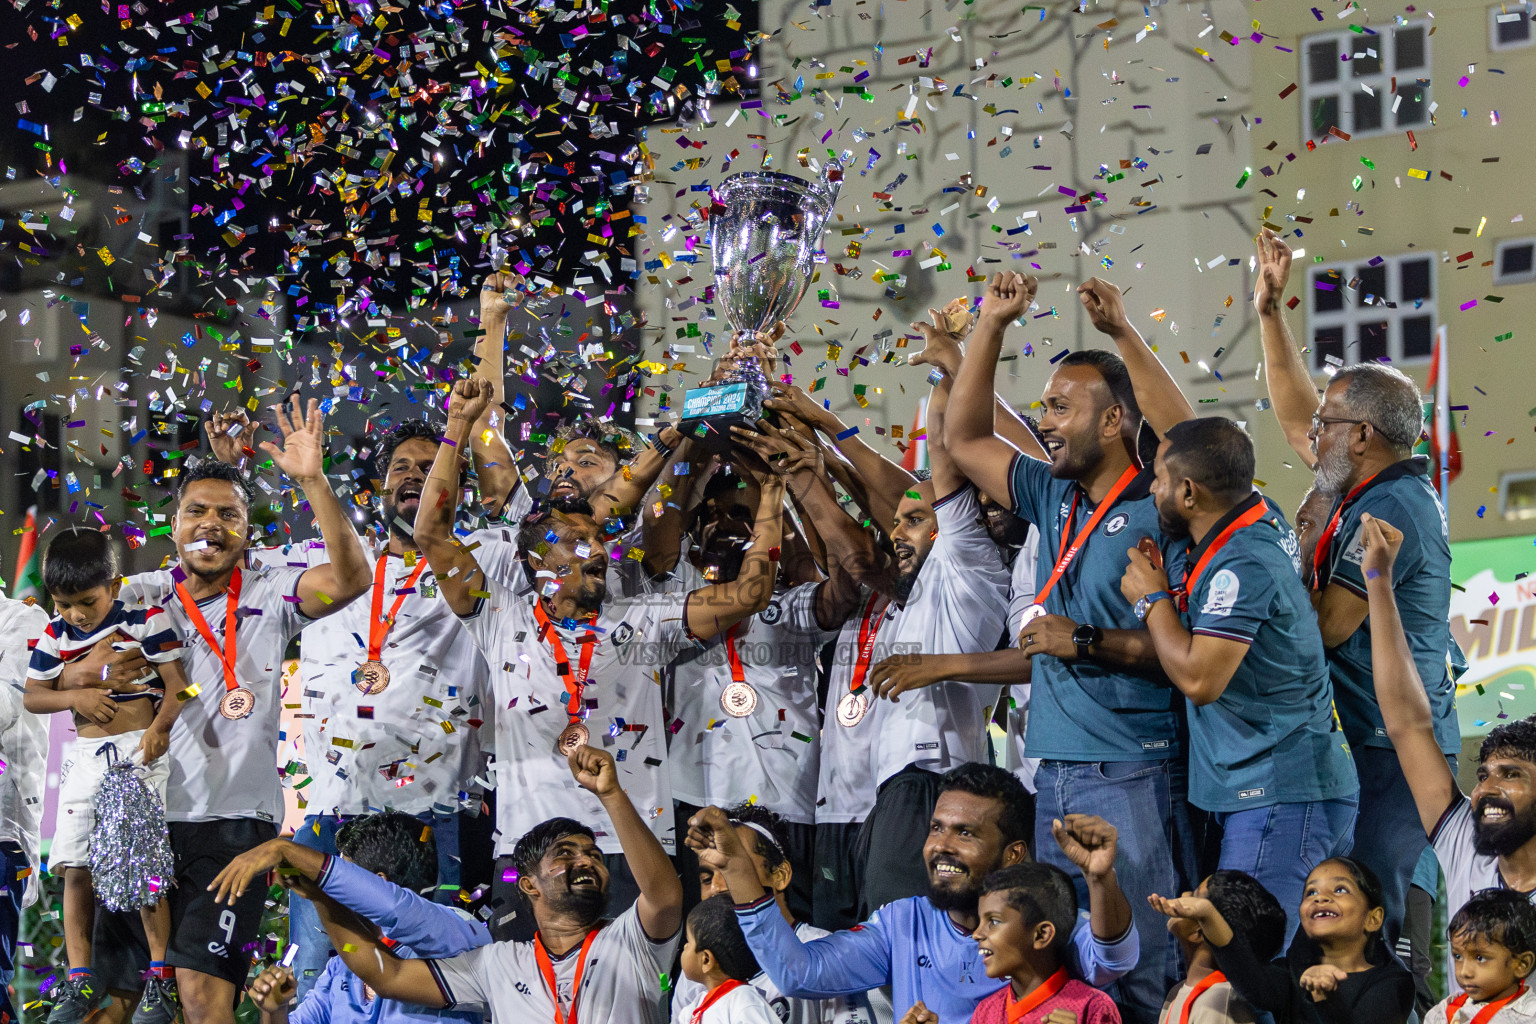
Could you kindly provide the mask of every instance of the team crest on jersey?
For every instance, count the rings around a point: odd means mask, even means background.
[[[622,646],[630,642],[634,635],[634,629],[629,623],[623,622],[612,632],[612,641],[615,646]]]
[[[1222,569],[1213,577],[1202,614],[1218,616],[1228,616],[1234,608],[1240,589],[1240,582],[1236,574],[1230,570]]]
[[[1114,536],[1126,528],[1129,523],[1129,514],[1121,512],[1108,518],[1105,523],[1103,531],[1106,536]]]
[[[782,608],[779,600],[773,600],[760,614],[760,618],[765,624],[772,625],[776,624],[782,616]]]

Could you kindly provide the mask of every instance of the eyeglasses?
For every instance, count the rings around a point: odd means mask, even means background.
[[[1322,417],[1314,413],[1311,418],[1311,431],[1315,433],[1320,432],[1324,426],[1343,423],[1352,425],[1369,424],[1371,421],[1336,417]]]

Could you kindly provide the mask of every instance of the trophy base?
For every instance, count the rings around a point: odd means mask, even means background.
[[[734,443],[730,430],[733,425],[755,430],[757,421],[763,414],[763,402],[769,391],[759,376],[758,381],[733,380],[688,390],[684,397],[683,418],[678,428],[683,436],[691,438],[704,450],[713,454],[729,452]]]
[[[703,450],[711,454],[725,454],[736,445],[729,428],[737,425],[750,430],[756,430],[756,420],[741,414],[728,414],[686,419],[679,424],[679,432],[685,437],[690,439]],[[705,429],[700,433],[701,425]]]

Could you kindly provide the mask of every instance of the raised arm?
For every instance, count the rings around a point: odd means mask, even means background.
[[[657,482],[658,491],[666,495],[644,505],[641,519],[644,554],[643,565],[646,572],[653,577],[674,570],[681,555],[686,521],[696,496],[702,498],[701,477],[708,473],[709,462],[689,439],[683,438],[676,448]],[[686,466],[686,472],[678,472]]]
[[[745,618],[766,609],[772,598],[783,523],[782,509],[785,490],[782,478],[767,469],[755,472],[760,494],[753,534],[736,579],[730,582],[698,589],[689,594],[685,606],[685,619],[688,631],[698,640],[708,640]]]
[[[1008,325],[1019,318],[1032,302],[1038,282],[1023,275],[998,273],[988,284],[977,325],[968,344],[968,350],[951,387],[944,441],[948,453],[962,474],[999,504],[1012,498],[1010,471],[1019,450],[997,435],[994,394],[996,365],[1001,352],[1002,337]]]
[[[675,448],[685,440],[671,425],[660,428],[654,441],[627,465],[622,465],[615,475],[594,498],[594,512],[599,522],[611,515],[627,515],[634,511],[673,459]]]
[[[1261,341],[1266,370],[1265,375],[1271,404],[1289,445],[1309,468],[1315,468],[1315,459],[1309,435],[1311,418],[1317,410],[1318,398],[1312,377],[1286,319],[1283,300],[1293,252],[1271,229],[1265,228],[1257,238],[1258,273],[1253,302],[1260,319]]]
[[[371,567],[361,542],[331,488],[324,469],[326,436],[318,400],[310,399],[304,412],[296,395],[284,406],[276,407],[278,423],[283,432],[282,445],[262,441],[260,448],[271,458],[276,466],[302,489],[317,522],[329,557],[328,563],[307,569],[300,577],[297,589],[300,612],[312,619],[330,615],[369,589],[372,581]]]
[[[1140,334],[1130,323],[1125,311],[1120,288],[1095,276],[1079,286],[1078,293],[1094,327],[1113,341],[1129,373],[1137,403],[1144,418],[1161,437],[1175,423],[1194,418],[1196,413],[1166,368]]]
[[[446,1006],[444,997],[429,966],[428,959],[400,959],[378,938],[377,929],[323,893],[314,893],[313,904],[332,945],[348,969],[379,996],[434,1009]]]
[[[645,934],[657,942],[676,934],[682,920],[683,889],[677,873],[664,849],[619,784],[612,755],[601,749],[582,745],[569,755],[569,766],[578,784],[598,797],[612,822],[628,867],[640,890],[637,911]]]
[[[521,485],[521,476],[500,424],[505,412],[505,362],[504,349],[507,320],[510,310],[521,303],[523,279],[511,273],[500,272],[488,275],[481,287],[479,313],[481,334],[474,344],[475,375],[490,382],[492,391],[487,406],[476,419],[470,434],[470,447],[482,493],[491,514],[499,511]]]
[[[477,590],[485,591],[485,577],[476,559],[453,535],[453,516],[459,484],[463,449],[468,432],[488,404],[493,385],[481,379],[461,379],[454,384],[444,441],[440,445],[428,477],[424,484],[414,527],[414,539],[427,559],[443,597],[456,614],[467,615],[474,610]]]
[[[247,470],[250,464],[247,460],[254,455],[254,449],[250,444],[252,437],[251,422],[246,412],[240,408],[227,412],[214,411],[204,423],[205,432],[213,457],[218,461]]]
[[[1396,751],[1426,834],[1432,832],[1451,803],[1461,795],[1457,783],[1434,735],[1432,710],[1405,634],[1393,590],[1392,568],[1403,534],[1389,524],[1368,514],[1362,515],[1361,530],[1365,548],[1362,564],[1366,577],[1371,625],[1371,646],[1374,684],[1386,732]]]

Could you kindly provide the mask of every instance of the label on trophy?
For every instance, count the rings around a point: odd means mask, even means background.
[[[723,689],[720,700],[722,708],[730,717],[741,718],[749,716],[757,708],[758,698],[756,691],[750,684],[743,682],[732,682]]]
[[[375,695],[384,691],[388,686],[391,680],[390,670],[378,660],[366,660],[352,674],[353,685],[365,695]]]
[[[730,382],[690,389],[685,394],[682,419],[693,419],[709,416],[732,415],[745,411],[750,401],[748,382]]]
[[[841,726],[850,728],[860,723],[868,712],[868,699],[863,693],[847,693],[839,700],[836,710],[837,721]]]
[[[228,690],[219,703],[219,711],[225,718],[233,720],[243,719],[251,714],[254,709],[256,701],[253,692],[245,687],[241,686]]]
[[[581,722],[574,722],[567,725],[556,740],[555,751],[558,755],[568,758],[575,750],[589,742],[590,736],[588,729]]]

